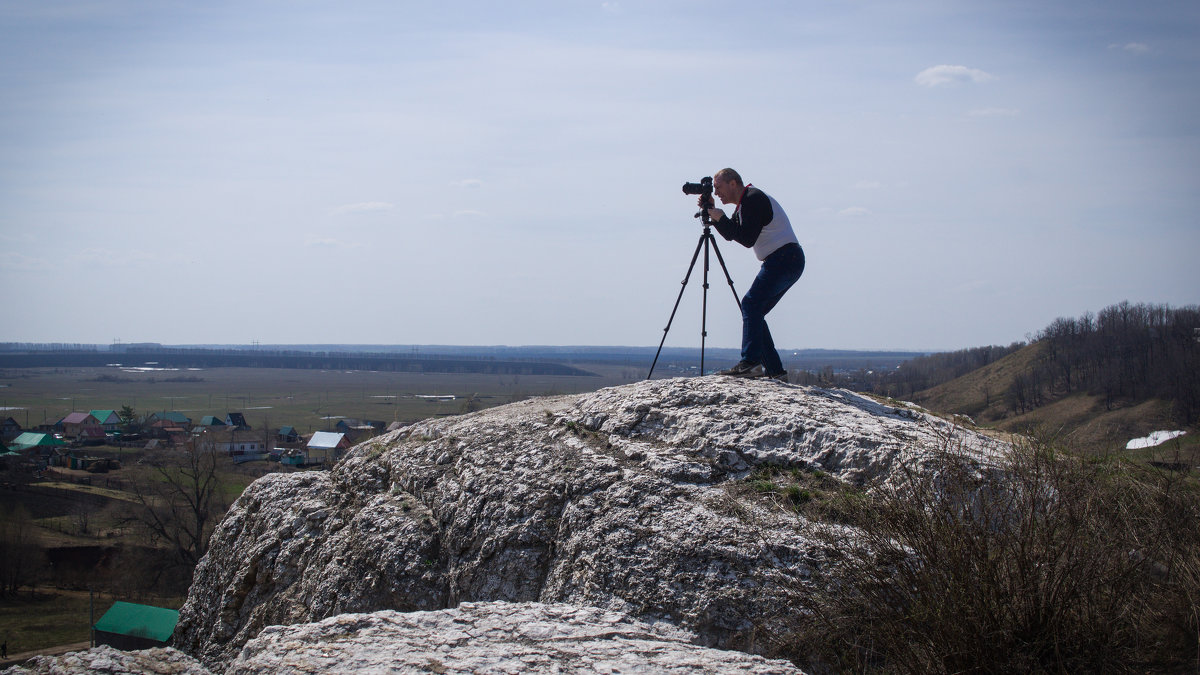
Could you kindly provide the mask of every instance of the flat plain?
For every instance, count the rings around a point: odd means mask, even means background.
[[[253,429],[273,429],[287,425],[302,433],[333,429],[341,418],[408,423],[431,417],[457,414],[538,396],[580,393],[639,380],[645,373],[629,366],[583,365],[596,376],[571,376],[451,373],[425,373],[242,368],[167,370],[138,370],[115,368],[24,368],[0,370],[0,418],[10,416],[26,429],[53,423],[74,411],[117,410],[130,405],[139,417],[154,412],[179,411],[197,423],[206,415],[223,417],[229,412],[242,412]]]

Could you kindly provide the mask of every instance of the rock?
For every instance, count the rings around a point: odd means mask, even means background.
[[[739,652],[718,650],[697,645],[695,635],[664,622],[642,622],[612,611],[558,604],[492,602],[464,603],[451,610],[403,613],[387,610],[366,614],[342,614],[314,623],[268,627],[246,644],[224,672],[228,675],[404,673],[608,673],[631,672],[654,674],[734,672],[756,675],[803,673],[788,662]],[[104,646],[56,657],[38,657],[26,667],[9,669],[8,674],[81,675],[88,673],[109,673],[115,675],[214,675],[184,653],[171,648],[123,652]]]
[[[208,555],[200,562],[176,631],[175,644],[218,672],[266,626],[308,623],[346,613],[435,610],[481,601],[561,603],[619,612],[650,621],[666,621],[696,633],[704,645],[752,651],[766,649],[762,638],[781,631],[785,616],[803,609],[807,580],[826,554],[805,536],[801,517],[746,488],[745,476],[763,464],[822,471],[858,485],[887,477],[898,465],[920,465],[928,448],[956,442],[988,453],[997,442],[918,411],[889,407],[851,392],[719,377],[649,381],[576,396],[535,399],[457,417],[423,421],[360,444],[330,472],[276,474],[259,479],[244,492],[213,535]]]
[[[363,672],[472,674],[479,673],[696,673],[801,674],[789,662],[692,645],[695,636],[669,625],[639,622],[621,614],[598,609],[535,603],[495,603],[463,603],[456,608],[431,612],[400,613],[388,610],[367,614],[345,614],[305,625],[268,627],[247,643],[227,671],[227,675],[246,675],[308,673],[356,675]]]
[[[74,652],[56,656],[36,656],[20,666],[15,666],[3,671],[4,675],[78,675],[91,674],[114,675],[214,675],[192,657],[172,648],[157,648],[139,651],[125,652],[103,645],[86,651]]]

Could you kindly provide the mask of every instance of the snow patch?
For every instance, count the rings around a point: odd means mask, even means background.
[[[1154,447],[1180,436],[1184,435],[1186,431],[1155,431],[1148,436],[1130,440],[1126,446],[1127,450],[1141,449]]]

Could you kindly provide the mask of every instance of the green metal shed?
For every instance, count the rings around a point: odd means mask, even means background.
[[[179,617],[179,612],[175,610],[125,602],[116,601],[94,626],[96,645],[105,644],[121,650],[138,650],[168,645]]]

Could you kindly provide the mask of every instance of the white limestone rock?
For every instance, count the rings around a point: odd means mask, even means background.
[[[227,670],[226,675],[296,674],[423,673],[465,674],[492,673],[622,673],[672,674],[734,672],[756,675],[803,674],[790,663],[737,652],[705,648],[692,643],[695,636],[669,625],[638,622],[618,613],[598,609],[535,603],[465,603],[452,610],[404,613],[387,610],[368,614],[344,614],[310,624],[268,627],[246,644]]]
[[[214,675],[190,656],[172,648],[159,648],[127,652],[104,645],[85,651],[71,652],[56,656],[36,656],[20,666],[13,666],[3,671],[3,675],[207,675]]]
[[[561,603],[602,608],[646,619],[668,621],[698,634],[705,645],[753,651],[765,648],[758,637],[781,629],[785,616],[803,609],[808,577],[826,556],[819,545],[806,539],[800,517],[739,486],[754,467],[765,464],[821,470],[856,484],[887,477],[900,464],[920,464],[928,448],[955,442],[989,452],[996,442],[915,410],[884,406],[852,392],[716,377],[643,382],[582,395],[535,399],[458,417],[423,421],[359,445],[330,472],[270,475],[252,483],[218,527],[181,612],[175,644],[217,671],[266,626],[307,623],[346,613],[435,610],[480,601]]]

